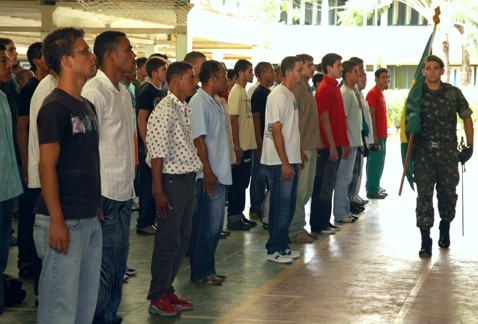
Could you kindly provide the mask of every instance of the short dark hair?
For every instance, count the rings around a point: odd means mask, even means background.
[[[223,64],[215,60],[206,60],[201,66],[199,74],[199,79],[202,84],[206,84],[210,79],[215,74],[219,72],[220,67]]]
[[[302,63],[302,60],[297,56],[286,56],[281,62],[281,71],[283,76],[285,77],[287,71],[290,71],[294,69],[295,63],[300,62]]]
[[[274,67],[274,70],[276,73],[277,74],[283,75],[281,68],[281,67],[282,66],[278,65]]]
[[[169,65],[168,68],[166,75],[167,81],[169,84],[174,78],[178,77],[180,78],[190,70],[194,68],[192,66],[190,63],[182,61],[178,61],[180,62],[175,62]]]
[[[136,65],[138,69],[142,67],[144,65],[145,65],[148,60],[148,58],[144,57],[140,57],[136,59]]]
[[[47,35],[43,42],[43,48],[42,48],[45,58],[47,64],[55,73],[60,74],[61,72],[61,61],[63,56],[74,55],[74,44],[77,39],[84,37],[84,30],[79,28],[67,27],[65,28],[61,28],[54,31]]]
[[[186,54],[183,60],[183,61],[192,64],[190,65],[194,65],[198,59],[206,59],[206,57],[202,52],[196,51],[191,51]]]
[[[335,53],[329,53],[324,56],[323,57],[321,63],[324,74],[327,74],[328,72],[328,66],[333,66],[335,62],[342,59],[343,58],[339,55]]]
[[[443,60],[438,57],[439,56],[434,55],[430,55],[426,57],[425,62],[425,63],[430,62],[437,62],[443,70],[444,66],[444,64]]]
[[[9,38],[0,38],[0,44],[4,46],[5,48],[6,51],[6,46],[9,44],[13,43],[13,40]]]
[[[379,78],[381,74],[390,72],[387,70],[389,69],[384,68],[380,68],[376,70],[374,74],[376,78]]]
[[[354,62],[358,65],[363,64],[364,62],[364,60],[358,57],[352,57],[348,60]]]
[[[151,77],[153,72],[160,68],[161,67],[167,65],[168,63],[164,58],[153,56],[148,59],[146,63],[146,70],[149,77]]]
[[[354,68],[357,64],[356,62],[349,60],[342,63],[343,70],[342,71],[342,79],[345,80],[346,76],[346,74],[352,72]]]
[[[0,43],[0,51],[6,51],[6,49],[5,45],[4,45]]]
[[[252,63],[249,61],[244,59],[240,59],[235,63],[234,68],[234,70],[239,77],[239,72],[243,72],[247,70],[249,66],[252,66]]]
[[[118,31],[105,31],[100,34],[95,38],[94,47],[94,53],[97,58],[98,66],[102,66],[104,62],[104,57],[106,52],[111,51],[115,51],[118,46],[118,42],[121,37],[126,37],[125,33]]]
[[[149,58],[155,57],[159,57],[165,59],[167,62],[168,60],[168,58],[166,54],[156,53],[154,53],[150,55]]]
[[[42,53],[42,43],[40,42],[35,42],[28,47],[27,54],[27,58],[31,66],[31,71],[35,72],[37,68],[34,62],[35,59],[41,59]]]
[[[236,77],[236,73],[235,73],[234,69],[227,69],[227,78],[231,80],[235,77]]]
[[[313,76],[312,80],[314,87],[319,81],[319,83],[322,82],[324,75],[323,73],[317,73]]]
[[[255,66],[254,71],[254,73],[258,79],[259,78],[262,76],[263,72],[264,73],[272,66],[271,63],[267,62],[260,62]]]
[[[302,63],[304,63],[308,61],[311,61],[311,63],[314,59],[311,55],[307,54],[299,54],[295,56],[299,57],[301,59]]]

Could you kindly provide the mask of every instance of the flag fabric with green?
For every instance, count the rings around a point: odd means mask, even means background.
[[[411,133],[417,133],[420,131],[421,127],[420,113],[422,109],[423,103],[422,97],[425,84],[425,80],[422,71],[425,65],[425,61],[426,57],[432,54],[432,47],[433,41],[436,31],[436,27],[435,27],[428,41],[418,65],[415,74],[411,87],[402,112],[400,128],[401,130],[400,134],[401,144],[402,162],[404,164],[409,140]],[[412,189],[414,190],[413,178],[414,166],[414,161],[413,154],[411,154],[408,163],[406,175],[408,181]]]

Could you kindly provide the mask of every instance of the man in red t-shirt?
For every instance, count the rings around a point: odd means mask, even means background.
[[[338,227],[336,227],[330,223],[333,190],[335,186],[337,170],[340,158],[347,159],[350,151],[343,100],[338,84],[337,79],[341,78],[342,70],[341,56],[334,53],[328,53],[322,59],[322,65],[325,75],[317,90],[315,97],[318,113],[320,125],[320,134],[323,144],[323,149],[319,150],[320,157],[318,161],[317,166],[312,197],[311,206],[310,224],[312,232],[318,232],[334,234]]]
[[[379,68],[375,73],[375,79],[376,85],[367,94],[366,99],[370,108],[374,138],[374,143],[371,147],[367,161],[366,172],[367,176],[366,185],[367,197],[373,199],[384,199],[387,195],[386,190],[380,187],[380,180],[383,172],[386,152],[387,126],[387,111],[385,99],[382,91],[388,89],[390,78],[389,71],[384,68]]]

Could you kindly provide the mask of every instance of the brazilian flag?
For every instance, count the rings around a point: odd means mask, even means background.
[[[426,57],[432,54],[432,46],[436,30],[436,25],[428,41],[418,65],[412,83],[411,87],[402,112],[400,127],[401,131],[400,135],[401,143],[402,163],[404,163],[408,146],[408,142],[411,134],[420,132],[421,127],[420,112],[421,112],[423,104],[422,96],[424,91],[425,81],[422,71],[425,65],[425,61]],[[409,159],[406,175],[408,181],[412,189],[414,190],[413,178],[414,164],[413,153]]]

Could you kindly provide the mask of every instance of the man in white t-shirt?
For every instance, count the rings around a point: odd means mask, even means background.
[[[291,56],[283,59],[281,63],[281,68],[284,78],[281,84],[276,87],[267,98],[265,123],[266,127],[263,140],[263,148],[260,162],[265,165],[270,189],[269,232],[270,236],[266,246],[269,261],[280,263],[289,263],[300,256],[299,252],[290,250],[288,245],[289,241],[288,229],[295,210],[299,169],[302,163],[301,158],[298,107],[291,89],[301,81],[301,75],[303,64],[300,58],[295,56]]]

